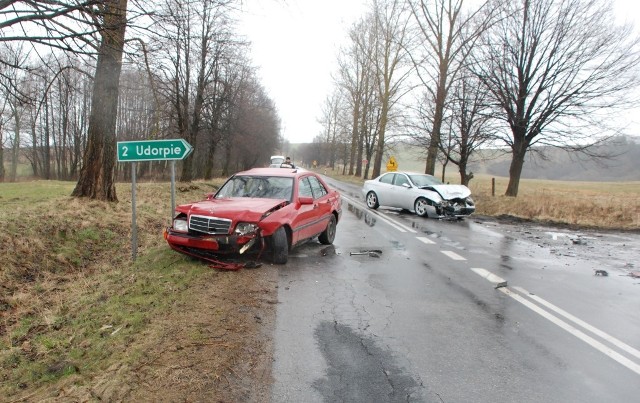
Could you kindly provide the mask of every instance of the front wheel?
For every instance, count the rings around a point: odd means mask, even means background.
[[[377,209],[379,206],[378,199],[376,193],[372,191],[371,190],[368,194],[367,192],[366,201],[367,207],[371,209]]]
[[[429,204],[426,198],[420,197],[415,202],[414,206],[414,210],[417,215],[421,217],[428,217],[428,214],[427,209]]]
[[[327,245],[332,244],[334,240],[336,232],[336,217],[332,214],[326,228],[320,235],[318,239],[319,239],[320,243]]]
[[[288,260],[288,242],[287,235],[286,231],[284,227],[279,227],[274,233],[271,238],[271,245],[272,259],[273,263],[278,264],[286,264]]]

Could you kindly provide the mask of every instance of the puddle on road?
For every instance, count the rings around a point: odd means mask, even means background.
[[[404,251],[406,250],[406,246],[398,241],[395,241],[393,240],[389,242],[391,242],[393,249],[398,250]]]
[[[360,209],[353,205],[354,204],[347,203],[347,210],[352,213],[359,219],[364,220],[365,224],[366,224],[371,227],[375,226],[377,221],[375,217],[371,214]]]

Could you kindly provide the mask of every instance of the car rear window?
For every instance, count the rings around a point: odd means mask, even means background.
[[[395,174],[387,174],[380,177],[379,181],[383,183],[392,184]]]

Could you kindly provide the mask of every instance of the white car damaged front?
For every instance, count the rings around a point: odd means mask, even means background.
[[[420,187],[420,189],[430,191],[427,196],[431,202],[431,206],[435,207],[435,213],[441,217],[454,217],[459,218],[467,216],[471,214],[475,211],[475,204],[471,196],[471,192],[469,188],[463,185],[446,185],[433,185]],[[424,215],[417,211],[416,211],[417,214]]]
[[[435,217],[439,218],[448,217],[462,218],[475,212],[475,204],[471,196],[471,192],[468,186],[445,184],[432,175],[409,172],[387,172],[373,179],[365,181],[362,190],[363,197],[368,208],[373,209],[383,206],[411,211],[422,217]]]

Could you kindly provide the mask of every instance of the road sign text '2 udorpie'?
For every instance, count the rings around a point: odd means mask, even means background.
[[[183,139],[171,139],[169,140],[159,140],[129,141],[117,142],[117,156],[119,162],[150,161],[155,160],[181,160],[187,157],[192,152],[193,147]]]
[[[193,147],[183,139],[165,140],[129,141],[117,142],[117,158],[118,162],[132,162],[131,174],[132,180],[132,237],[131,241],[132,249],[132,259],[135,260],[137,253],[137,245],[136,192],[136,162],[140,161],[171,160],[171,219],[175,209],[175,161],[184,159],[193,151]]]

